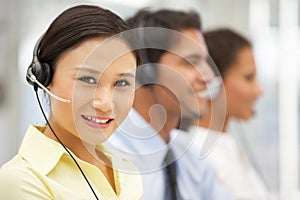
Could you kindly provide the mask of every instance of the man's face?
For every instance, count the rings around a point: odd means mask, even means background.
[[[208,100],[202,97],[200,93],[206,90],[206,84],[214,78],[214,74],[211,68],[207,62],[207,48],[202,34],[196,29],[187,29],[180,31],[181,37],[177,38],[169,51],[163,54],[158,64],[158,80],[159,84],[155,85],[156,94],[158,103],[164,107],[169,114],[176,115],[181,114],[182,117],[193,118],[202,115],[206,113],[207,105]]]

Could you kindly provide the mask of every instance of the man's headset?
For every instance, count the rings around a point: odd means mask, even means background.
[[[145,23],[144,21],[140,24],[138,32],[138,38],[142,48],[146,49],[142,49],[141,53],[144,65],[137,70],[137,79],[136,77],[137,82],[143,86],[150,86],[158,82],[158,74],[157,67],[155,63],[151,63],[148,54],[146,50],[147,46],[146,45],[146,41],[144,32],[143,27],[145,27]],[[208,83],[207,84],[207,89],[200,94],[205,98],[209,99],[213,99],[219,94],[221,85],[221,78],[218,76]],[[181,105],[188,111],[189,111],[193,118],[199,118],[200,116],[199,114],[192,110],[185,103],[181,102]],[[209,60],[208,59],[208,63],[213,69],[213,61]],[[215,69],[212,70],[215,71]]]
[[[49,94],[49,95],[57,100],[68,103],[71,101],[57,96],[48,90],[47,87],[51,83],[53,76],[53,70],[48,63],[41,63],[38,58],[38,54],[40,43],[43,37],[43,34],[39,39],[35,45],[33,53],[33,59],[30,65],[27,70],[26,79],[29,84],[33,85],[35,91],[37,91],[38,87],[42,89]]]
[[[150,86],[154,83],[157,83],[157,69],[155,65],[155,63],[151,63],[147,51],[147,46],[145,38],[144,30],[143,27],[145,27],[145,21],[143,20],[141,20],[137,30],[138,37],[137,37],[142,48],[140,52],[142,52],[141,53],[143,64],[137,71],[136,78],[137,82],[143,86]]]

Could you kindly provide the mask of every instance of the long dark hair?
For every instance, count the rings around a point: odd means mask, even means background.
[[[60,57],[66,52],[76,47],[86,40],[93,38],[100,37],[108,37],[113,36],[122,32],[129,30],[128,26],[120,17],[108,10],[101,8],[97,6],[89,5],[79,5],[68,9],[63,12],[53,21],[41,40],[37,55],[40,62],[49,64],[53,73],[55,70],[56,64]],[[132,50],[136,57],[138,65],[142,62],[138,51]],[[127,41],[130,47],[131,41]]]

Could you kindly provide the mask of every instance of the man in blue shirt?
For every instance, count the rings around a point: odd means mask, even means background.
[[[136,36],[143,47],[142,53],[145,65],[139,66],[137,73],[138,86],[135,97],[134,108],[121,126],[109,139],[106,144],[109,149],[122,152],[130,161],[134,163],[142,175],[144,192],[143,199],[148,200],[182,199],[201,200],[224,200],[230,199],[227,192],[217,184],[214,173],[206,160],[202,160],[188,149],[191,144],[180,141],[175,135],[188,133],[176,129],[183,126],[185,119],[196,119],[206,113],[207,93],[207,83],[211,82],[215,76],[207,61],[207,48],[201,32],[201,25],[199,17],[196,13],[166,10],[151,12],[146,10],[142,10],[127,21],[131,28],[147,27],[138,29]],[[176,179],[169,178],[174,176],[171,171],[176,173]],[[166,159],[171,151],[173,156]],[[166,166],[174,166],[172,171]],[[125,168],[121,170],[131,170]]]

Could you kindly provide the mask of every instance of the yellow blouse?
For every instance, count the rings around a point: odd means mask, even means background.
[[[44,199],[83,200],[89,200],[96,199],[73,160],[59,143],[45,136],[41,131],[46,127],[38,127],[30,126],[27,131],[19,151],[17,155],[3,166],[0,170],[0,199],[11,200],[21,199],[26,200]],[[133,200],[138,199],[142,199],[142,182],[139,173],[131,174],[114,168],[114,176],[116,192],[113,189],[101,171],[96,167],[78,158],[74,156],[91,184],[99,199],[128,199]],[[134,167],[125,159],[119,159],[114,156],[110,156],[113,165],[123,166],[127,169]],[[137,170],[128,170],[132,172]]]

